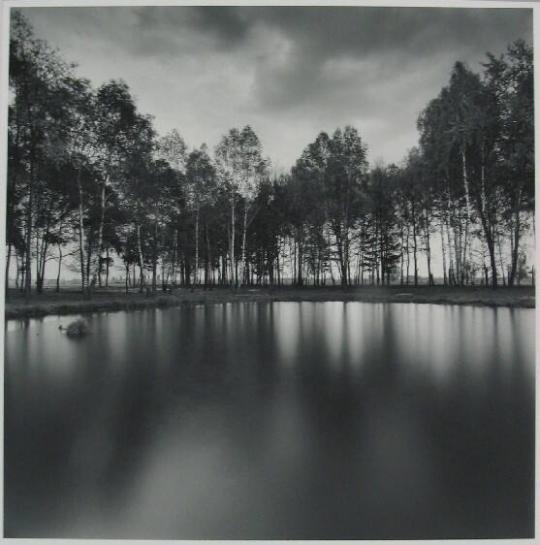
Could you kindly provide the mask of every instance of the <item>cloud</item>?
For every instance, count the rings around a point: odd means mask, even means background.
[[[275,165],[289,167],[304,148],[322,129],[331,132],[337,125],[355,124],[369,145],[371,159],[378,157],[397,162],[416,141],[415,121],[421,109],[447,82],[452,65],[458,58],[478,70],[486,52],[502,53],[508,43],[520,37],[532,42],[532,9],[387,8],[365,7],[180,7],[108,7],[24,8],[38,35],[58,47],[66,59],[80,63],[79,73],[90,78],[96,86],[111,78],[123,78],[130,86],[142,112],[153,114],[160,133],[176,127],[193,147],[205,141],[212,147],[233,126],[253,125]]]

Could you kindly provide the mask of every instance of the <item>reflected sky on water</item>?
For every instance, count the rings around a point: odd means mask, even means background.
[[[70,321],[66,316],[6,324],[5,420],[5,532],[7,537],[223,539],[264,538],[286,539],[530,537],[533,529],[534,448],[534,310],[433,305],[306,302],[302,303],[241,303],[101,314],[89,317],[92,333],[83,339],[68,339],[57,327]]]

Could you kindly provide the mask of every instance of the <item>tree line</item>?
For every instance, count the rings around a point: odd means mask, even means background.
[[[522,278],[526,260],[523,239],[534,227],[533,49],[523,41],[515,41],[501,56],[487,55],[481,75],[457,61],[446,85],[418,116],[419,143],[400,165],[367,164],[367,147],[357,130],[349,125],[330,134],[322,132],[308,144],[288,174],[274,175],[257,136],[250,126],[228,130],[213,151],[205,145],[189,149],[177,130],[158,136],[151,117],[140,112],[126,82],[111,80],[96,89],[44,41],[37,38],[25,18],[14,9],[11,22],[9,81],[6,283],[10,268],[16,268],[15,285],[27,294],[42,291],[46,272],[54,266],[59,291],[63,266],[76,267],[84,293],[108,284],[112,264],[123,266],[126,290],[136,285],[140,290],[199,285],[280,285],[289,280],[297,285],[419,284],[422,260],[429,285],[515,285]],[[433,273],[433,253],[443,257],[440,281]]]

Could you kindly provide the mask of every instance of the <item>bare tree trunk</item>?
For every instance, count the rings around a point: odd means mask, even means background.
[[[350,248],[349,233],[349,229],[347,225],[344,230],[344,261],[345,261],[344,265],[345,277],[346,284],[348,287],[351,283],[350,274]],[[346,218],[346,223],[348,223],[348,218]]]
[[[196,206],[195,225],[195,255],[194,278],[194,285],[197,286],[199,282],[199,211],[200,207],[198,202]]]
[[[153,258],[152,265],[152,290],[154,293],[157,289],[157,260]]]
[[[59,257],[56,284],[56,292],[60,292],[60,284],[61,272],[62,260],[63,256],[61,244],[58,244]]]
[[[340,222],[336,224],[335,223],[334,234],[336,241],[337,250],[338,254],[339,264],[340,282],[342,287],[347,286],[347,276],[346,253],[343,230],[343,227]]]
[[[178,237],[178,229],[175,229],[173,237],[173,243],[171,263],[171,273],[173,287],[176,283],[176,261],[177,257]]]
[[[237,287],[237,278],[235,273],[236,269],[235,264],[235,196],[233,193],[231,200],[231,222],[230,245],[230,281],[233,286]]]
[[[403,286],[404,282],[404,233],[403,224],[401,224],[400,239],[400,246],[401,250],[400,255],[400,286]]]
[[[31,252],[32,230],[32,213],[34,193],[33,182],[33,172],[30,173],[29,195],[26,214],[26,230],[25,267],[25,275],[24,288],[25,298],[29,297],[31,293]]]
[[[39,237],[36,236],[36,255],[37,277],[37,284],[38,292],[42,294],[44,282],[46,266],[47,262],[47,254],[49,247],[48,238],[50,231],[50,218],[47,222],[44,233],[42,231]],[[41,244],[39,247],[37,243],[38,238],[42,239],[41,240]]]
[[[503,286],[506,286],[506,282],[504,266],[502,249],[501,244],[501,238],[499,234],[497,237],[497,243],[499,254],[499,264],[501,268],[501,277],[503,282]]]
[[[109,259],[109,249],[107,246],[106,251],[106,276],[105,285],[108,289],[109,285],[109,270],[110,266]]]
[[[456,285],[456,279],[460,279],[461,269],[461,260],[460,256],[461,252],[461,240],[460,231],[456,225],[461,224],[461,220],[456,218],[456,206],[453,206],[451,197],[450,186],[448,176],[446,176],[447,188],[447,214],[445,220],[447,229],[449,264],[449,285]],[[452,243],[451,236],[451,231],[453,231],[453,246]],[[452,251],[454,252],[452,257]]]
[[[136,228],[137,238],[137,245],[138,257],[140,273],[140,290],[142,293],[144,286],[144,272],[143,274],[144,266],[144,262],[142,249],[141,234],[141,227],[139,223]]]
[[[455,255],[456,254],[452,255],[452,244],[451,231],[449,223],[448,217],[445,218],[446,229],[446,233],[448,244],[448,260],[449,264],[448,269],[448,282],[450,286],[454,285],[455,281],[455,276],[454,276],[456,268],[455,263],[456,260]]]
[[[247,233],[247,225],[248,209],[248,205],[246,201],[244,208],[243,223],[242,246],[242,284],[248,284],[248,273],[246,265],[246,255]]]
[[[91,297],[93,287],[95,286],[95,279],[93,279],[89,282],[91,275],[91,268],[93,249],[93,242],[90,238],[87,245],[86,260],[86,268],[87,290],[87,295]]]
[[[417,224],[415,210],[413,203],[412,212],[412,216],[413,222],[412,226],[413,230],[413,249],[414,271],[414,285],[418,287],[418,266],[417,249],[418,251],[417,244],[417,233],[416,226],[417,228],[416,222]]]
[[[463,255],[462,264],[464,265],[466,261],[468,247],[469,231],[469,226],[471,219],[471,210],[469,190],[469,185],[467,169],[466,156],[464,146],[461,151],[462,159],[462,165],[463,181],[465,196],[466,208],[465,229],[464,227],[463,248],[462,246]],[[463,282],[463,275],[464,267],[462,267],[462,284]]]
[[[409,285],[410,269],[410,255],[409,246],[410,232],[410,228],[409,223],[407,223],[406,242],[406,285]]]
[[[490,264],[492,271],[492,288],[495,289],[497,288],[497,271],[495,255],[495,248],[493,238],[491,235],[488,240],[488,248],[490,256]]]
[[[481,183],[480,206],[480,216],[488,249],[490,256],[490,261],[492,272],[492,286],[495,290],[497,286],[497,269],[495,251],[495,243],[494,238],[495,234],[490,221],[486,213],[486,205],[487,199],[485,183],[485,177],[484,154],[482,147]]]
[[[100,198],[100,220],[98,230],[97,257],[95,268],[93,275],[93,284],[97,283],[101,288],[101,271],[103,259],[102,260],[103,246],[103,232],[104,228],[105,206],[105,196],[106,182],[104,182],[101,187]]]
[[[35,230],[36,246],[36,287],[38,293],[42,293],[43,289],[45,275],[45,271],[47,259],[49,226],[48,224],[44,230]]]
[[[384,245],[383,241],[382,224],[381,226],[381,231],[379,240],[380,262],[380,271],[381,283],[384,287],[385,281],[385,275],[386,269],[385,271],[386,260],[384,254]]]
[[[296,265],[297,269],[296,278],[296,282],[298,286],[304,286],[303,271],[303,232],[302,227],[297,229],[297,258]]]
[[[426,252],[427,265],[428,273],[428,285],[431,286],[433,285],[433,277],[431,269],[431,250],[430,235],[429,220],[427,212],[425,214],[426,225],[425,226]]]
[[[40,239],[39,230],[36,226],[34,237],[35,237],[35,256],[36,278],[36,292],[41,294],[42,290],[42,283],[40,274],[41,268],[41,257],[39,241]]]
[[[514,208],[514,231],[512,235],[512,243],[511,266],[509,285],[514,286],[517,272],[517,266],[519,254],[519,248],[521,224],[520,212],[521,202],[521,187],[519,187]]]
[[[157,272],[158,250],[159,239],[158,234],[158,224],[157,219],[154,223],[154,238],[152,260],[152,291],[156,292],[157,288]]]
[[[25,284],[25,254],[24,250],[22,254],[20,257],[19,272],[20,270],[20,288],[21,292],[24,292]]]
[[[289,246],[290,250],[289,255],[289,259],[292,269],[292,283],[296,285],[297,265],[297,245],[296,238],[293,237],[292,242],[292,249],[291,246],[291,242],[289,238]]]
[[[12,246],[10,242],[8,245],[8,249],[6,261],[5,276],[5,294],[7,294],[9,286],[9,271],[11,258]]]
[[[443,285],[446,286],[447,284],[446,253],[444,239],[444,231],[443,222],[441,218],[440,225],[441,247],[442,256],[443,272]]]
[[[207,274],[206,283],[214,284],[214,269],[212,265],[212,254],[211,249],[210,238],[208,232],[208,226],[206,225],[205,231],[207,255]]]
[[[21,267],[20,260],[17,252],[15,256],[16,266],[16,271],[15,286],[18,290],[20,286],[19,281],[21,273],[22,265]]]
[[[79,197],[79,204],[78,208],[79,218],[79,251],[80,257],[81,279],[81,288],[83,293],[86,293],[87,289],[85,270],[85,256],[84,223],[84,200],[80,170],[77,171],[77,181]]]
[[[41,266],[39,277],[39,288],[40,294],[43,290],[44,283],[47,260],[48,243],[43,241],[41,251],[41,255],[40,268]]]

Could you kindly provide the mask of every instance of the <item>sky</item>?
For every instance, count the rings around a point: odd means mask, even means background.
[[[89,78],[95,87],[111,79],[124,79],[131,88],[141,112],[155,116],[155,128],[162,134],[176,127],[190,148],[206,143],[212,149],[229,129],[250,124],[262,141],[264,152],[277,172],[289,169],[306,146],[322,131],[333,132],[337,126],[354,125],[367,145],[369,162],[401,162],[410,148],[417,144],[416,117],[448,81],[453,62],[460,60],[479,72],[487,51],[500,55],[509,43],[521,37],[532,44],[532,9],[397,8],[357,7],[195,7],[180,6],[174,7],[99,7],[23,8],[37,35],[59,49],[63,59],[78,64],[77,74]]]

